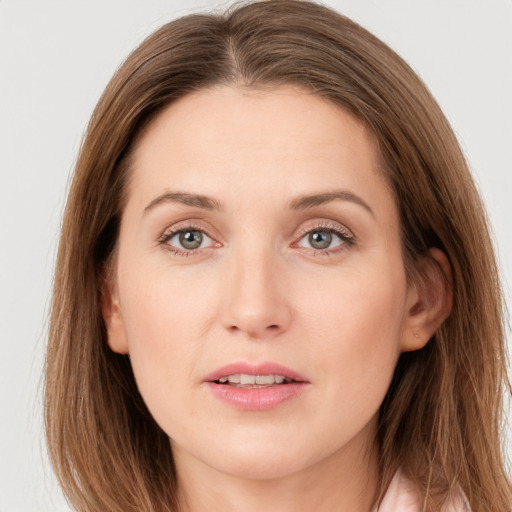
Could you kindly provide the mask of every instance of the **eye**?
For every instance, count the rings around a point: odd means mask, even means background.
[[[330,247],[333,242],[335,243],[341,241],[338,236],[328,231],[312,231],[305,237],[312,248],[317,249],[326,249]]]
[[[322,227],[324,226],[307,231],[300,239],[296,245],[304,248],[311,249],[325,253],[331,253],[344,248],[352,246],[355,242],[355,238],[348,230],[344,230],[340,227]]]
[[[184,230],[177,233],[167,242],[172,244],[173,240],[175,244],[177,243],[183,248],[190,250],[198,249],[202,246],[205,239],[209,238],[200,231],[196,230]]]
[[[214,246],[215,244],[214,240],[203,231],[192,227],[186,228],[164,233],[159,242],[177,254],[182,255],[187,255],[191,254],[195,251],[201,249]]]
[[[320,250],[324,250],[340,245],[344,241],[336,234],[330,230],[320,230],[316,229],[316,230],[311,231],[301,238],[298,244],[300,246],[305,246],[313,249]]]

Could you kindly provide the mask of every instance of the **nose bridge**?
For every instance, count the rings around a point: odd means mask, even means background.
[[[224,318],[224,326],[229,330],[235,332],[243,332],[251,337],[258,338],[273,336],[287,329],[290,319],[290,310],[284,294],[278,254],[274,251],[268,239],[265,243],[245,245],[233,250],[228,270],[229,276],[227,280],[229,284],[226,291]]]

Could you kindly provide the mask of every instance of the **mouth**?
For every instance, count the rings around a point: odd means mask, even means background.
[[[219,368],[204,378],[204,382],[208,382],[220,385],[243,388],[259,388],[275,386],[283,386],[293,384],[304,384],[309,383],[308,379],[297,372],[280,364],[271,362],[266,362],[258,364],[254,364],[243,362],[235,362]]]
[[[303,382],[301,381],[297,381],[289,377],[275,374],[265,375],[243,374],[229,374],[221,377],[213,382],[217,384],[240,388],[251,389],[257,389],[275,386],[278,385],[287,385],[296,382]]]
[[[310,386],[309,380],[295,371],[276,363],[268,362],[256,365],[243,362],[229,364],[218,369],[204,378],[203,382],[216,398],[220,399],[224,403],[233,408],[245,411],[268,411],[276,408],[283,404],[301,396]]]

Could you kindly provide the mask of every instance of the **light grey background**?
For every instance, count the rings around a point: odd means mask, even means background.
[[[69,179],[84,130],[95,103],[118,64],[143,38],[167,20],[199,9],[224,8],[228,1],[120,0],[0,0],[0,491],[0,510],[4,512],[56,512],[69,510],[48,467],[42,433],[40,385],[44,354],[47,310],[60,220]],[[510,305],[512,273],[511,208],[512,182],[512,0],[332,0],[324,2],[369,28],[402,55],[426,81],[449,118],[466,153],[489,210]]]

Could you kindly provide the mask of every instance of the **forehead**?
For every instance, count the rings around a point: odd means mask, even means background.
[[[357,188],[370,182],[380,187],[386,185],[379,169],[379,157],[375,141],[364,125],[346,110],[308,91],[290,86],[285,86],[269,89],[244,89],[222,86],[191,93],[165,108],[148,127],[139,139],[134,150],[132,162],[133,173],[128,192],[148,198],[158,189],[169,187],[176,189],[193,189],[197,193],[224,194],[227,188],[245,193],[256,193],[262,187],[267,195],[272,190],[287,190],[291,195],[303,193],[305,189],[346,186]]]

